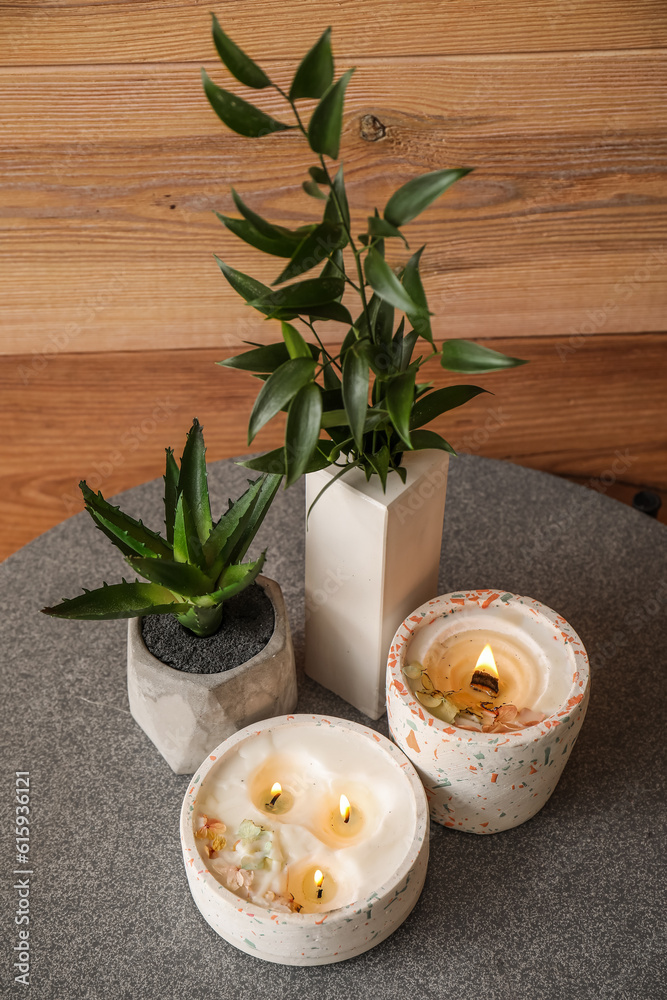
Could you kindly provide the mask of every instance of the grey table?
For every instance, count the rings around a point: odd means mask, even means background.
[[[124,563],[83,513],[61,524],[2,564],[2,777],[0,810],[3,894],[1,995],[35,998],[137,998],[143,1000],[387,997],[511,1000],[554,997],[650,1000],[667,996],[663,906],[665,885],[665,649],[667,642],[667,532],[664,527],[606,497],[547,475],[495,461],[466,456],[452,461],[440,576],[440,592],[487,586],[531,595],[563,613],[579,632],[589,650],[593,673],[591,705],[577,746],[552,799],[534,820],[507,833],[482,838],[432,826],[430,865],[423,896],[409,919],[390,939],[356,960],[317,968],[277,967],[246,956],[219,939],[198,914],[188,890],[179,847],[178,817],[188,778],[174,776],[129,715],[125,684],[125,623],[61,623],[36,613],[40,606],[119,577]],[[270,547],[267,570],[284,587],[299,656],[302,648],[303,496],[300,485],[280,494],[262,532]],[[29,992],[13,985],[10,965],[17,938],[13,818],[14,771],[31,772],[30,943],[32,955]],[[311,681],[301,681],[300,709],[367,720]],[[161,486],[158,480],[126,493],[127,508],[156,526],[161,523]],[[243,486],[246,471],[226,461],[213,466],[210,479],[216,508]]]

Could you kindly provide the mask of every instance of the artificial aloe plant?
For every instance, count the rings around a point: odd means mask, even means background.
[[[302,186],[306,193],[323,202],[323,220],[293,230],[271,223],[249,208],[234,189],[232,196],[242,219],[218,215],[229,231],[253,247],[287,261],[271,288],[216,258],[227,281],[246,302],[261,313],[282,323],[282,341],[218,362],[225,366],[250,372],[263,381],[250,417],[248,443],[279,411],[288,411],[284,447],[244,463],[254,470],[284,473],[288,487],[304,473],[337,463],[341,475],[353,466],[380,477],[384,489],[389,471],[396,471],[405,482],[404,451],[437,448],[454,452],[442,436],[423,427],[433,419],[486,390],[470,384],[437,389],[417,377],[424,362],[437,354],[445,370],[460,373],[490,372],[526,363],[464,340],[447,340],[439,349],[435,344],[420,269],[423,246],[393,269],[385,259],[385,240],[397,240],[409,250],[404,228],[469,169],[439,169],[408,181],[392,195],[382,211],[369,215],[364,231],[355,237],[341,165],[333,171],[331,161],[338,160],[346,88],[354,70],[348,70],[335,82],[329,27],[300,63],[287,93],[229,38],[213,15],[213,42],[224,65],[240,83],[257,90],[274,88],[292,110],[293,121],[280,121],[214,83],[202,69],[205,93],[216,114],[232,131],[252,139],[298,129],[317,158]],[[317,325],[331,320],[344,323],[348,329],[340,349],[326,348]],[[306,124],[297,103],[318,100]],[[357,300],[356,317],[342,300],[346,291]],[[315,340],[307,342],[291,321],[298,319]],[[293,281],[322,264],[319,276]],[[420,342],[427,354],[412,355]]]
[[[120,549],[130,567],[149,582],[135,581],[103,586],[51,608],[44,608],[44,613],[61,618],[94,620],[170,614],[197,636],[209,636],[217,630],[221,622],[224,602],[247,588],[261,571],[266,553],[247,563],[242,561],[262,522],[280,484],[281,476],[264,474],[254,481],[240,498],[233,502],[215,524],[212,520],[207,480],[204,439],[200,423],[195,419],[189,432],[179,467],[170,448],[166,448],[166,462],[164,502],[166,537],[156,533],[105,500],[101,493],[94,493],[83,480],[80,484],[86,509],[99,529]]]

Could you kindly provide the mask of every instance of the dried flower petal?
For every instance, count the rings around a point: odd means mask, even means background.
[[[517,707],[513,704],[504,704],[499,707],[497,715],[497,722],[506,722],[514,720],[518,713]]]

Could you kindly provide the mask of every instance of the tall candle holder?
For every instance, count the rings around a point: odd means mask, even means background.
[[[588,705],[590,681],[588,656],[580,638],[564,618],[536,600],[500,591],[479,590],[445,595],[425,603],[405,619],[397,631],[389,653],[387,671],[387,708],[391,736],[414,764],[424,784],[432,818],[447,827],[481,835],[509,829],[530,819],[543,807],[555,789],[579,733]],[[443,687],[455,676],[460,707],[460,666],[467,639],[470,647],[467,675],[478,682],[466,700],[487,724],[482,732],[474,715],[468,729],[465,714],[433,683],[428,670],[421,676],[424,660],[436,664],[429,672],[435,675],[439,668]],[[492,684],[484,684],[484,667],[477,665],[476,652],[489,637],[497,636],[505,660],[498,667],[501,681],[499,695],[495,699]],[[506,706],[502,686],[515,701],[524,693],[534,704]],[[516,708],[525,710],[518,720],[539,719],[518,729]],[[510,675],[503,686],[503,667]],[[440,657],[433,655],[432,646],[437,645]]]

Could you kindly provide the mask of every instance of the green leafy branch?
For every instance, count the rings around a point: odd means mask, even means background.
[[[385,489],[388,473],[394,471],[406,481],[402,458],[405,450],[440,449],[454,453],[445,438],[423,426],[486,390],[472,384],[439,389],[418,380],[420,367],[434,355],[448,371],[466,374],[492,372],[526,363],[468,341],[450,340],[436,347],[420,271],[423,246],[398,269],[392,269],[385,259],[385,240],[398,239],[410,250],[402,229],[470,170],[465,168],[435,170],[404,183],[390,198],[381,215],[376,207],[361,234],[354,236],[342,165],[335,170],[326,162],[338,160],[346,90],[354,70],[348,70],[335,81],[330,27],[302,59],[287,93],[226,35],[213,15],[213,42],[224,65],[240,83],[257,90],[272,88],[286,101],[295,121],[278,120],[234,94],[217,86],[202,69],[205,96],[226,127],[245,137],[260,138],[277,132],[300,131],[318,160],[301,186],[308,195],[324,203],[322,220],[293,230],[271,223],[249,208],[234,189],[231,194],[241,218],[217,216],[230,232],[259,251],[288,261],[270,287],[216,258],[224,277],[247,304],[268,318],[281,321],[282,342],[253,348],[218,364],[252,373],[263,382],[249,418],[248,442],[281,411],[287,412],[284,446],[243,464],[252,469],[285,475],[287,487],[307,473],[336,464],[341,474],[354,467],[362,468],[367,478],[376,473]],[[349,328],[337,353],[326,348],[315,324],[338,320]],[[359,300],[359,313],[354,317],[342,299],[349,288]],[[306,125],[297,101],[318,101]],[[314,338],[313,344],[292,323],[299,320]],[[301,276],[321,265],[316,278]],[[426,353],[412,357],[420,341]],[[346,264],[346,254],[354,261],[351,275]]]

